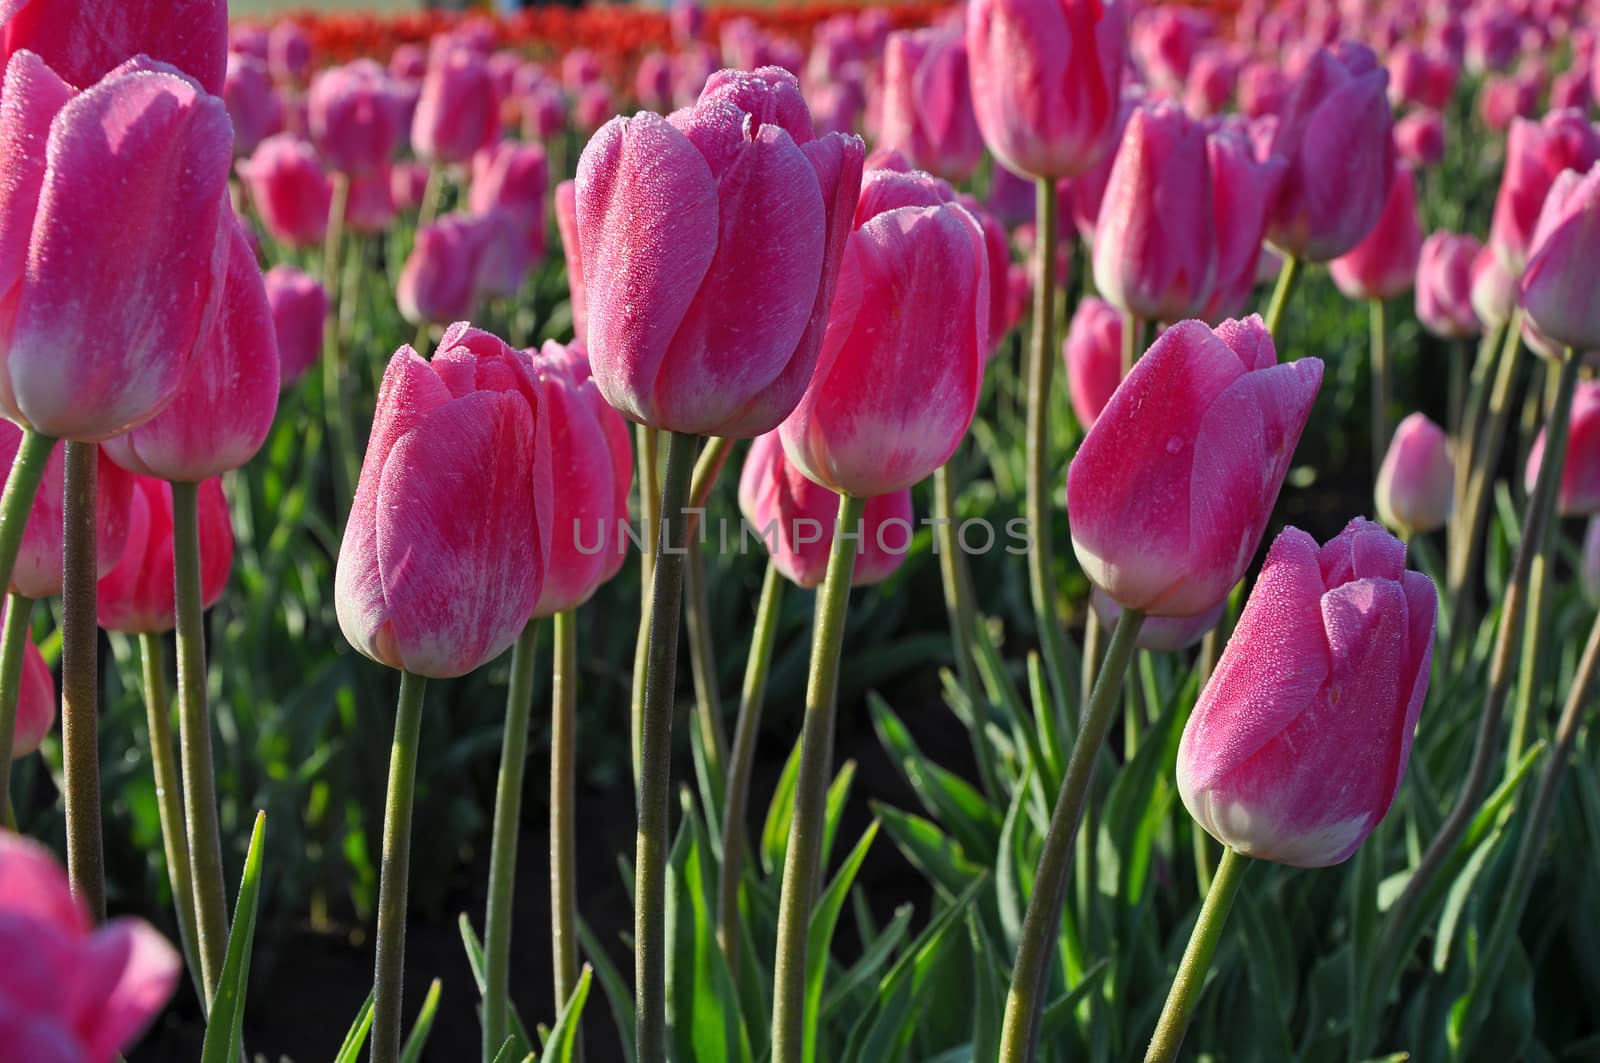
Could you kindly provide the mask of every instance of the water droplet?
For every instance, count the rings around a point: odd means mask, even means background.
[[[1180,437],[1175,435],[1170,437],[1166,444],[1166,449],[1169,454],[1176,455],[1184,448],[1184,440]]]

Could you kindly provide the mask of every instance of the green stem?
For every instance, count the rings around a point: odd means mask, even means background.
[[[639,625],[636,640],[630,707],[632,763],[636,795],[640,784],[640,760],[646,667],[648,656],[652,593],[656,552],[656,521],[661,505],[660,468],[658,450],[659,432],[647,425],[636,425],[636,445],[640,499],[639,523],[640,527],[641,597]]]
[[[556,1014],[561,1012],[575,989],[579,974],[577,923],[577,876],[575,830],[576,773],[576,701],[578,674],[576,613],[568,611],[556,614],[553,627],[552,718],[550,777],[550,860],[552,967]],[[574,1058],[582,1060],[581,1045],[574,1048]]]
[[[740,955],[738,896],[747,841],[745,820],[748,792],[785,583],[775,564],[769,560],[756,612],[730,761],[723,812],[722,839],[723,860],[719,870],[718,899],[718,938],[731,975],[737,979]]]
[[[1116,709],[1123,679],[1134,653],[1136,636],[1145,616],[1140,610],[1123,609],[1112,635],[1102,670],[1084,716],[1054,808],[1037,867],[1033,892],[1027,909],[1004,1014],[999,1060],[1003,1063],[1024,1063],[1032,1058],[1047,987],[1075,843],[1095,764]]]
[[[420,204],[416,228],[419,232],[423,228],[432,223],[441,208],[444,191],[445,179],[444,169],[441,164],[430,164],[429,173]]]
[[[98,752],[98,636],[96,590],[96,511],[98,444],[68,441],[64,445],[64,517],[61,672],[63,766],[68,870],[72,889],[97,923],[105,919],[105,891]]]
[[[668,436],[665,478],[661,498],[658,546],[649,604],[649,636],[640,727],[640,757],[635,882],[635,1016],[639,1063],[664,1063],[667,1052],[665,984],[665,890],[669,840],[671,735],[688,526],[686,510],[697,437],[674,432]]]
[[[1459,439],[1464,418],[1466,414],[1466,399],[1468,388],[1468,370],[1474,367],[1468,366],[1465,342],[1459,339],[1449,341],[1447,349],[1448,366],[1447,417],[1447,433],[1451,439]]]
[[[1125,379],[1132,370],[1142,351],[1145,328],[1145,322],[1134,314],[1124,311],[1122,319],[1121,376]]]
[[[804,1006],[808,939],[814,882],[818,876],[825,822],[825,808],[837,704],[838,671],[857,545],[842,533],[861,524],[866,500],[841,494],[826,576],[816,598],[813,642],[793,811],[783,870],[779,907],[772,1027],[772,1063],[798,1063],[804,1056]]]
[[[0,828],[15,830],[15,818],[9,798],[9,773],[14,752],[15,728],[17,723],[21,683],[34,600],[13,591],[7,597],[4,623],[0,633]]]
[[[1454,436],[1455,452],[1455,476],[1453,494],[1452,518],[1448,525],[1447,575],[1455,570],[1457,555],[1464,546],[1466,495],[1469,473],[1474,465],[1484,425],[1484,419],[1504,326],[1490,328],[1482,337],[1473,366],[1465,405],[1458,430]],[[1452,631],[1456,628],[1456,617],[1452,614],[1449,618]]]
[[[513,650],[493,820],[488,892],[484,927],[485,975],[483,1023],[483,1051],[485,1063],[491,1063],[508,1035],[509,975],[517,852],[536,660],[537,620],[528,621]]]
[[[1268,306],[1264,323],[1276,342],[1279,338],[1279,329],[1285,309],[1298,283],[1301,272],[1301,263],[1297,257],[1285,254]]]
[[[1177,1059],[1189,1021],[1199,998],[1231,907],[1249,864],[1249,858],[1226,846],[1176,974],[1145,1057],[1145,1063],[1169,1063]]]
[[[196,915],[178,765],[174,751],[162,638],[159,634],[143,633],[140,639],[150,753],[164,853],[182,950],[187,968],[195,982],[197,996],[204,1000],[203,980],[196,944]]]
[[[1104,645],[1106,630],[1091,602],[1086,614],[1083,642],[1082,663],[1080,677],[1079,705],[1087,705],[1092,695],[1104,653]]]
[[[1531,565],[1528,580],[1527,617],[1507,751],[1506,774],[1510,776],[1526,748],[1534,722],[1534,707],[1540,699],[1540,675],[1552,603],[1547,592],[1559,522],[1554,516],[1544,525]]]
[[[370,1057],[372,1063],[398,1063],[401,1047],[405,930],[415,782],[426,679],[410,672],[402,672],[390,761],[385,810],[377,916],[375,974]]]
[[[0,587],[9,587],[28,518],[56,438],[43,435],[30,427],[26,427],[0,497]]]
[[[984,792],[992,796],[1000,793],[987,739],[983,732],[982,717],[987,713],[987,700],[982,697],[972,646],[975,639],[976,619],[971,570],[959,539],[959,518],[956,510],[953,474],[948,463],[933,472],[934,531],[957,680],[977,720],[970,737]]]
[[[1375,483],[1389,442],[1389,410],[1391,403],[1392,374],[1388,352],[1384,302],[1380,298],[1369,299],[1370,315],[1372,468]]]
[[[703,553],[698,537],[691,532],[687,541],[685,601],[686,630],[696,704],[696,718],[712,792],[720,792],[724,787],[728,745],[722,721],[722,709],[717,684],[717,671],[710,619]],[[708,814],[714,814],[715,809],[707,809]]]

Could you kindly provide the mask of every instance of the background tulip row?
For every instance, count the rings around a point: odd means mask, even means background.
[[[0,566],[9,569],[0,658],[0,1060],[246,1058],[753,1060],[1582,1059],[1600,1043],[1600,881],[1586,853],[1600,828],[1600,772],[1587,726],[1600,634],[1600,504],[1600,314],[1591,265],[1600,253],[1600,10],[1581,0],[1172,5],[1033,0],[845,7],[545,8],[510,17],[328,15],[230,24],[224,2],[26,1],[5,9],[0,134],[0,441],[12,463],[0,509]]]

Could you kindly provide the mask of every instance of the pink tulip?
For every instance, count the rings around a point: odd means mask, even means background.
[[[1442,338],[1460,338],[1480,334],[1482,325],[1472,303],[1473,276],[1474,264],[1483,249],[1476,237],[1441,230],[1430,235],[1422,244],[1417,271],[1415,303],[1417,317],[1430,332]]]
[[[793,74],[770,67],[751,74],[721,72],[709,81],[699,103],[664,119],[650,112],[611,120],[588,144],[578,165],[576,208],[587,302],[587,344],[595,379],[609,402],[635,421],[674,431],[746,437],[769,431],[791,411],[813,376],[859,187],[864,148],[858,138],[833,135],[815,140]]]
[[[1008,294],[1004,280],[1011,264],[1010,243],[1003,226],[970,195],[960,194],[954,200],[964,207],[978,220],[983,232],[986,255],[987,275],[990,279],[989,288],[988,332],[985,350],[985,361],[993,357],[1012,326],[1007,314]]]
[[[1063,205],[1062,214],[1072,219],[1080,236],[1092,247],[1098,219],[1113,168],[1130,119],[1138,106],[1137,98],[1131,93],[1123,98],[1109,143],[1109,150],[1087,171],[1058,184],[1058,198]]]
[[[634,94],[642,108],[657,111],[668,111],[672,109],[673,67],[671,57],[664,52],[654,51],[642,56],[635,71]]]
[[[1123,137],[1098,216],[1093,251],[1093,269],[1097,289],[1110,303],[1144,321],[1175,321],[1199,313],[1211,295],[1217,272],[1217,240],[1205,130],[1175,106],[1156,104],[1136,109]]]
[[[1442,115],[1438,111],[1418,110],[1405,116],[1396,122],[1394,132],[1397,151],[1400,159],[1416,170],[1436,165],[1442,160],[1445,152],[1445,123]]]
[[[1404,163],[1397,163],[1383,211],[1367,235],[1352,249],[1329,263],[1330,274],[1341,292],[1349,299],[1388,299],[1408,291],[1414,284],[1423,240],[1417,209],[1414,174]]]
[[[554,194],[555,214],[565,260],[574,335],[578,341],[587,342],[587,307],[581,248],[579,242],[576,209],[576,185],[574,180],[567,180],[558,185]]]
[[[1011,171],[996,161],[991,170],[989,194],[986,204],[987,209],[1009,229],[1034,219],[1036,208],[1036,195],[1034,182]]]
[[[561,62],[561,81],[567,91],[575,94],[587,86],[600,82],[604,77],[604,68],[599,56],[594,52],[585,48],[575,48],[563,55]]]
[[[695,103],[708,80],[721,66],[716,52],[707,46],[696,46],[676,54],[674,66],[674,100],[678,107],[689,107]]]
[[[241,224],[235,221],[222,305],[207,341],[198,349],[194,365],[172,405],[149,421],[104,443],[107,455],[124,468],[134,473],[185,482],[197,482],[245,465],[264,442],[277,410],[280,370],[274,322],[259,268]]]
[[[422,228],[402,268],[396,291],[398,305],[405,320],[414,325],[460,320],[470,315],[476,301],[478,275],[489,235],[483,220],[460,214],[449,214]]]
[[[1225,602],[1219,602],[1211,610],[1194,616],[1178,617],[1149,617],[1142,622],[1135,640],[1136,648],[1153,652],[1176,653],[1195,645],[1220,622]],[[1121,607],[1097,586],[1091,591],[1091,605],[1103,627],[1109,630],[1114,629],[1121,616]]]
[[[1514,280],[1520,277],[1528,258],[1534,230],[1549,191],[1559,174],[1566,170],[1587,171],[1600,157],[1600,132],[1578,111],[1553,111],[1537,123],[1520,119],[1512,122],[1506,148],[1506,162],[1495,205],[1488,242]]]
[[[427,192],[430,174],[428,168],[425,164],[414,162],[402,162],[394,164],[390,172],[390,183],[391,199],[396,210],[414,210],[420,207]]]
[[[389,57],[388,68],[389,72],[394,78],[405,81],[421,81],[426,73],[428,58],[427,50],[423,46],[412,43],[397,44]]]
[[[1251,119],[1280,113],[1287,104],[1294,89],[1293,81],[1282,67],[1269,61],[1259,59],[1248,62],[1241,68],[1236,89],[1240,113]]]
[[[1190,67],[1183,96],[1184,106],[1187,111],[1199,117],[1215,115],[1224,111],[1233,97],[1240,64],[1231,50],[1218,46],[1208,46],[1198,53]]]
[[[1437,604],[1434,586],[1426,576],[1405,569],[1405,546],[1374,523],[1359,518],[1321,548],[1307,533],[1288,527],[1275,541],[1234,633],[1185,727],[1177,758],[1177,788],[1190,814],[1217,840],[1249,856],[1302,867],[1330,866],[1349,858],[1387,812],[1403,778],[1429,679]]]
[[[265,139],[250,158],[239,163],[239,171],[250,192],[251,200],[264,227],[272,238],[290,247],[319,247],[324,240],[331,210],[332,192],[331,185],[309,142],[284,132]]]
[[[545,582],[533,615],[548,616],[578,607],[619,571],[625,557],[625,541],[619,527],[628,520],[633,461],[630,430],[621,415],[604,401],[590,374],[588,361],[580,344],[564,346],[549,340],[534,358],[549,421],[550,444],[554,471],[551,546]]]
[[[335,581],[336,609],[342,630],[355,648],[380,663],[436,679],[464,675],[503,652],[522,632],[541,593],[551,549],[553,500],[549,417],[531,357],[461,323],[446,331],[431,364],[403,346],[390,361],[378,399],[373,429],[340,552]]]
[[[432,163],[465,163],[478,151],[493,143],[499,134],[498,104],[485,58],[480,54],[464,47],[435,49],[431,56],[410,131],[412,147],[418,157]]]
[[[1069,397],[1078,420],[1086,431],[1092,428],[1122,380],[1123,321],[1121,313],[1104,299],[1086,296],[1078,302],[1063,344],[1063,355],[1068,376]]]
[[[1375,491],[1378,514],[1383,523],[1406,535],[1431,533],[1444,525],[1453,508],[1455,467],[1452,446],[1444,431],[1422,413],[1413,413],[1400,422],[1381,465]]]
[[[344,222],[347,229],[354,232],[371,235],[387,231],[398,212],[393,197],[393,179],[388,165],[370,172],[349,178],[345,207]]]
[[[809,94],[809,99],[816,132],[820,137],[834,133],[853,134],[861,125],[866,104],[866,99],[860,84],[854,81],[834,81],[826,84]]]
[[[836,493],[809,480],[788,459],[777,431],[755,438],[745,461],[739,483],[739,503],[745,526],[742,534],[760,538],[781,574],[799,587],[814,588],[823,582],[832,548],[838,504]],[[882,582],[898,570],[908,552],[914,529],[914,512],[909,488],[867,499],[855,549],[852,586],[861,587]]]
[[[1546,199],[1531,240],[1528,264],[1521,280],[1520,301],[1530,325],[1554,343],[1583,352],[1600,349],[1600,302],[1595,293],[1596,266],[1600,263],[1600,162],[1583,175],[1568,170],[1557,177]]]
[[[1572,68],[1557,74],[1551,84],[1550,103],[1551,109],[1576,109],[1587,112],[1593,101],[1589,70],[1585,68]]]
[[[1275,156],[1258,160],[1244,131],[1236,125],[1219,127],[1205,137],[1212,195],[1212,217],[1216,232],[1217,280],[1202,315],[1209,322],[1218,322],[1243,313],[1257,284],[1257,272],[1268,220],[1268,211],[1287,166],[1284,160]]]
[[[331,170],[351,175],[366,175],[385,168],[401,143],[405,132],[389,75],[382,66],[370,59],[359,59],[344,66],[324,70],[313,80],[307,97],[310,138]]]
[[[1012,263],[1007,269],[1004,279],[1006,289],[1005,310],[1005,332],[1009,333],[1018,327],[1029,311],[1032,301],[1032,284],[1028,268],[1020,263]]]
[[[280,359],[280,388],[291,388],[319,359],[323,340],[324,321],[328,310],[328,299],[321,283],[309,275],[287,265],[278,265],[266,272],[263,281],[273,320]]]
[[[269,30],[268,47],[268,60],[274,79],[284,84],[303,84],[311,68],[312,52],[311,40],[305,28],[298,23],[287,19],[281,19]]]
[[[264,63],[268,54],[268,34],[266,28],[253,22],[235,21],[228,26],[228,42],[229,54],[239,54],[261,59]]]
[[[545,197],[548,186],[548,163],[544,149],[537,145],[504,141],[475,155],[467,206],[475,216],[497,218],[491,229],[490,246],[505,245],[504,254],[515,257],[522,265],[508,291],[504,285],[494,294],[513,294],[520,286],[522,276],[530,266],[544,258],[546,228]]]
[[[31,599],[53,598],[61,593],[63,580],[64,465],[61,445],[53,447],[38,491],[29,512],[9,589]],[[110,461],[101,448],[98,458],[98,489],[96,497],[96,560],[99,571],[105,571],[122,557],[129,530],[129,509],[133,478]],[[11,467],[22,439],[22,430],[8,420],[0,419],[0,467]]]
[[[552,85],[543,85],[520,97],[519,104],[522,114],[522,130],[524,138],[534,141],[547,141],[557,136],[566,128],[568,117],[566,101],[560,90]]]
[[[1111,139],[1116,121],[1128,40],[1123,7],[1095,0],[974,0],[967,12],[966,37],[971,69],[972,95],[979,127],[993,155],[1014,171],[1032,176],[1073,177],[1088,170],[1113,146]]]
[[[13,761],[22,759],[37,751],[54,723],[56,712],[56,689],[52,672],[29,633],[23,640],[23,654],[10,756]],[[0,605],[0,623],[4,620],[9,601]],[[4,1042],[4,1034],[0,1032],[0,1043]]]
[[[1521,79],[1499,76],[1492,76],[1484,82],[1478,98],[1478,116],[1484,127],[1493,133],[1502,133],[1510,127],[1516,119],[1530,119],[1538,112],[1540,94],[1538,86]]]
[[[573,102],[572,117],[574,127],[581,136],[589,137],[618,112],[618,108],[610,88],[604,82],[597,82],[586,86],[577,92]]]
[[[102,568],[96,591],[99,627],[127,634],[162,633],[175,628],[174,542],[172,488],[167,480],[132,475],[126,550],[117,564]],[[208,609],[219,600],[228,582],[235,546],[230,514],[220,478],[201,481],[197,494],[198,534],[200,553],[202,606]]]
[[[112,436],[159,413],[175,396],[216,316],[230,235],[226,185],[232,138],[224,104],[175,71],[138,58],[78,94],[31,53],[20,51],[10,60],[0,101],[0,266],[0,413],[49,435],[92,441]]]
[[[1513,63],[1520,48],[1520,27],[1515,14],[1508,7],[1492,6],[1470,14],[1465,25],[1465,56],[1468,69],[1476,73],[1507,70]]]
[[[1190,616],[1212,609],[1242,577],[1258,545],[1321,382],[1323,363],[1314,357],[1278,365],[1272,339],[1258,316],[1209,328],[1193,320],[1166,329],[1117,390],[1072,460],[1068,481],[1068,505],[1074,549],[1086,575],[1124,608],[1136,608],[1157,616]]]
[[[265,138],[282,130],[284,121],[282,101],[272,83],[265,63],[250,56],[231,54],[228,59],[226,77],[222,95],[234,131],[233,152],[239,156],[249,155]]]
[[[1568,453],[1563,465],[1557,507],[1562,516],[1591,516],[1600,512],[1600,381],[1581,381],[1574,395],[1568,434]],[[1529,452],[1525,478],[1527,488],[1531,494],[1541,464],[1546,441],[1546,431],[1542,429]]]
[[[71,894],[67,878],[47,849],[33,841],[0,829],[0,920],[8,961],[0,971],[0,1058],[33,1063],[109,1063],[133,1044],[170,999],[182,971],[182,958],[156,930],[139,918],[116,918],[96,929],[81,902]]]
[[[1474,311],[1485,327],[1496,328],[1506,323],[1516,308],[1518,299],[1518,280],[1506,268],[1492,246],[1484,246],[1472,262],[1470,298]]]
[[[910,488],[947,461],[966,433],[974,414],[990,337],[990,293],[985,239],[980,223],[960,205],[945,201],[943,183],[925,174],[891,174],[873,181],[899,185],[910,203],[912,181],[922,184],[920,205],[896,205],[886,197],[883,212],[855,220],[816,372],[794,412],[780,426],[788,460],[804,475],[838,493],[868,498]]]
[[[880,144],[902,150],[914,165],[955,182],[969,178],[983,157],[984,145],[974,114],[966,43],[959,29],[928,29],[893,32],[888,39],[883,72],[884,81]]]
[[[682,44],[698,40],[704,32],[705,20],[704,8],[695,0],[676,0],[671,6],[670,20],[674,38],[678,43]]]
[[[208,94],[220,94],[224,84],[228,46],[228,10],[225,0],[168,0],[164,3],[131,3],[127,0],[9,0],[0,6],[3,31],[0,60],[7,63],[20,50],[32,51],[66,82],[82,89],[94,84],[134,56],[142,55],[161,64],[170,64],[197,81]]]
[[[1389,77],[1388,94],[1391,104],[1397,108],[1405,104],[1420,105],[1427,94],[1431,64],[1428,54],[1418,45],[1406,41],[1388,53],[1386,67]]]

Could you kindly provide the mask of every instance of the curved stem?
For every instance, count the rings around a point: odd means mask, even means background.
[[[43,435],[30,427],[26,427],[0,497],[0,587],[9,588],[28,517],[56,439]]]
[[[703,553],[699,539],[691,532],[686,543],[685,607],[687,636],[696,706],[696,719],[712,792],[721,792],[724,786],[728,744],[722,721],[722,711],[717,679],[718,675],[709,612]],[[714,814],[715,809],[707,809],[708,816]]]
[[[13,591],[7,596],[3,627],[0,631],[0,828],[15,830],[15,818],[9,798],[9,773],[14,751],[15,728],[17,722],[22,675],[33,607],[32,599]]]
[[[405,934],[412,819],[417,761],[426,679],[409,672],[402,672],[390,761],[385,809],[376,933],[375,978],[370,1057],[372,1063],[398,1063],[401,1044]]]
[[[1003,1063],[1023,1063],[1031,1059],[1046,995],[1046,989],[1078,829],[1086,803],[1094,766],[1117,706],[1123,678],[1134,653],[1136,636],[1145,616],[1140,610],[1124,609],[1113,632],[1101,672],[1086,710],[1055,805],[1037,867],[1033,891],[1023,923],[1017,958],[1006,1003],[999,1059]]]
[[[738,896],[746,847],[745,810],[784,587],[784,581],[775,564],[769,561],[756,611],[730,762],[724,803],[722,831],[722,863],[719,869],[718,898],[718,938],[731,975],[736,981],[740,957]]]
[[[970,737],[984,792],[992,796],[999,793],[987,740],[983,732],[982,717],[987,710],[987,701],[982,695],[972,648],[975,637],[976,619],[971,570],[959,539],[959,520],[955,504],[955,488],[949,463],[933,472],[934,533],[957,680],[976,718]]]
[[[1301,263],[1294,255],[1285,255],[1266,312],[1264,323],[1276,342],[1280,339],[1279,329],[1284,311],[1298,283],[1301,271]]]
[[[861,525],[866,500],[841,494],[826,576],[817,593],[809,678],[794,801],[780,894],[772,1025],[772,1063],[796,1063],[804,1057],[804,1006],[808,939],[814,882],[818,879],[825,822],[825,807],[837,704],[838,670],[858,541],[842,534]]]
[[[174,752],[162,639],[158,633],[140,634],[140,643],[151,762],[165,858],[181,945],[187,968],[195,982],[197,997],[204,998],[203,981],[196,944],[196,919],[191,872],[178,767]]]
[[[196,940],[207,1003],[215,996],[225,956],[228,927],[205,676],[205,643],[196,483],[171,483],[174,512],[174,541],[180,741],[184,802],[196,913]]]
[[[557,1015],[564,1008],[577,983],[579,972],[577,924],[577,877],[575,837],[577,647],[576,613],[568,611],[555,615],[553,628],[552,717],[550,774],[550,873],[553,988]],[[581,1060],[581,1046],[576,1048],[573,1057]]]
[[[649,631],[640,728],[640,758],[635,875],[635,1016],[639,1063],[664,1063],[667,1051],[665,984],[665,895],[669,837],[671,733],[688,524],[684,510],[690,494],[691,474],[697,438],[674,432],[668,435],[666,470],[661,499],[658,546],[649,605]]]
[[[1499,325],[1484,332],[1474,361],[1465,405],[1458,430],[1454,436],[1455,452],[1455,475],[1453,493],[1452,517],[1448,525],[1447,577],[1454,573],[1458,564],[1457,556],[1464,547],[1466,496],[1469,474],[1474,465],[1483,429],[1492,378],[1496,367],[1504,325]],[[1457,617],[1452,613],[1449,618],[1452,633],[1457,625]]]
[[[483,1027],[483,1051],[485,1060],[492,1061],[508,1035],[509,964],[513,929],[514,886],[536,654],[537,619],[528,621],[513,650],[493,820],[488,892],[484,928],[485,972]]]
[[[645,425],[636,425],[636,447],[640,496],[639,529],[641,570],[641,603],[636,641],[630,706],[631,742],[634,782],[637,795],[640,783],[639,775],[645,681],[651,613],[651,599],[657,543],[655,525],[661,504],[658,446],[659,435],[656,429]]]
[[[1388,352],[1384,303],[1382,299],[1369,299],[1370,315],[1371,386],[1371,416],[1373,480],[1376,481],[1389,441],[1390,434],[1388,420],[1391,401],[1392,374]]]
[[[1179,966],[1145,1057],[1145,1063],[1169,1063],[1177,1059],[1191,1015],[1198,1000],[1230,910],[1250,860],[1230,847],[1225,848]]]
[[[68,870],[72,888],[97,923],[105,919],[105,893],[98,751],[98,636],[96,592],[97,572],[95,517],[96,511],[98,444],[67,441],[64,445],[64,547],[61,671],[61,713]]]

